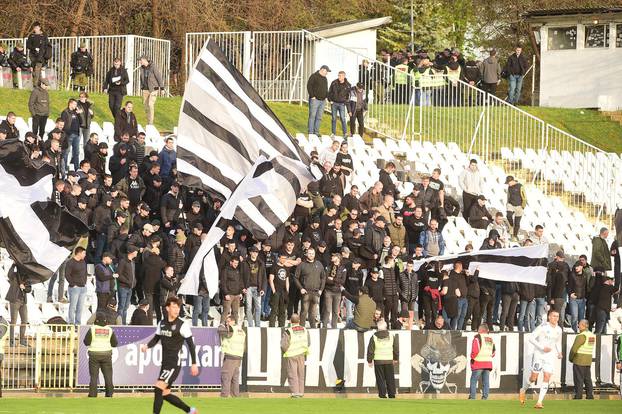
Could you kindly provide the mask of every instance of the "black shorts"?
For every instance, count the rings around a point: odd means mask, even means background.
[[[167,384],[167,388],[171,388],[172,385],[178,376],[182,367],[176,363],[172,364],[171,363],[167,363],[163,361],[158,379],[159,381],[163,381]]]

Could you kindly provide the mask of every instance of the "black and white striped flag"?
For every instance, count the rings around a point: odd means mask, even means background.
[[[212,297],[218,292],[218,269],[214,253],[214,248],[225,234],[221,223],[225,223],[234,218],[258,240],[262,240],[268,237],[282,224],[286,221],[295,207],[297,198],[300,193],[314,178],[309,171],[306,165],[299,161],[287,157],[279,156],[270,159],[260,156],[246,176],[223,205],[218,217],[202,243],[182,282],[179,293],[183,294],[196,295],[198,291],[201,272],[205,275],[209,293]]]
[[[217,193],[226,200],[249,171],[259,156],[264,155],[269,159],[278,155],[298,160],[309,166],[310,159],[298,145],[264,101],[244,77],[227,59],[215,42],[209,38],[201,51],[186,86],[178,124],[177,167],[183,182],[187,187],[202,188],[211,193]]]
[[[434,262],[440,262],[444,268],[449,268],[455,261],[462,259],[469,264],[468,269],[472,274],[479,267],[479,277],[493,280],[515,282],[522,282],[541,285],[546,285],[546,280],[549,246],[547,244],[524,247],[476,251],[455,255],[448,255],[432,257],[421,260],[415,261],[414,266],[415,270],[425,263]]]
[[[43,282],[52,276],[71,252],[70,248],[77,243],[80,237],[88,232],[88,227],[79,219],[51,200],[55,168],[47,164],[35,166],[29,157],[23,143],[17,140],[0,141],[0,239],[15,263],[26,273],[32,283]]]

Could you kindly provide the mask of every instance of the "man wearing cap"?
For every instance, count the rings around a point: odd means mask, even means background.
[[[100,369],[103,375],[105,384],[105,397],[112,397],[114,389],[113,382],[112,348],[117,347],[118,343],[117,337],[112,329],[107,323],[106,316],[103,312],[99,311],[96,314],[95,323],[87,332],[83,342],[88,348],[90,381],[88,397],[97,397],[97,386]]]
[[[96,292],[97,300],[97,310],[104,310],[110,298],[114,295],[117,274],[113,272],[112,265],[114,258],[110,252],[104,252],[100,263],[95,266]]]
[[[137,212],[133,216],[132,232],[136,232],[142,230],[145,224],[151,224],[150,213],[151,209],[148,204],[144,202],[140,202],[137,208]]]
[[[377,307],[376,302],[369,296],[369,290],[367,286],[359,286],[357,294],[351,294],[347,288],[342,287],[341,290],[346,299],[355,305],[352,318],[347,320],[345,329],[354,329],[361,333],[371,329],[374,322],[374,317]]]
[[[28,105],[32,118],[32,132],[42,139],[45,133],[45,128],[50,111],[50,104],[48,91],[49,87],[49,83],[47,79],[42,79],[33,89],[30,95]]]
[[[144,107],[148,125],[153,125],[156,99],[160,92],[165,90],[165,86],[159,71],[148,57],[143,55],[141,56],[139,61],[140,65],[140,86],[142,94]]]
[[[253,326],[260,327],[261,309],[261,299],[266,289],[266,275],[264,263],[259,259],[259,250],[254,244],[248,248],[248,257],[241,264],[240,269],[244,287],[243,292],[245,296],[246,316],[247,324],[248,328]]]
[[[570,271],[569,265],[565,261],[565,254],[562,250],[556,252],[553,263],[552,261],[548,266],[547,279],[547,297],[552,309],[558,312],[561,315],[565,315],[564,310],[566,306],[566,302],[565,297],[567,293],[566,289]]]
[[[508,187],[507,193],[507,204],[506,202],[507,218],[513,230],[513,239],[516,240],[520,229],[520,223],[523,215],[527,200],[524,188],[521,184],[517,182],[513,176],[507,176],[505,183]]]
[[[300,318],[298,314],[293,314],[290,320],[290,327],[284,330],[281,339],[281,348],[286,365],[289,386],[292,398],[302,398],[304,393],[305,377],[305,359],[309,352],[310,340],[309,334],[305,327],[300,325]]]
[[[307,89],[309,100],[308,134],[320,135],[320,129],[321,121],[324,109],[325,101],[328,95],[328,82],[326,76],[330,70],[327,65],[322,65],[319,70],[313,73],[309,78],[307,84]]]
[[[472,205],[469,212],[468,221],[472,228],[479,229],[486,229],[492,221],[492,217],[486,206],[486,197],[480,194],[477,198],[477,202]]]
[[[204,220],[204,213],[201,206],[201,202],[197,200],[192,202],[191,209],[186,214],[186,222],[191,226],[198,222],[203,224]]]
[[[127,311],[129,306],[132,292],[136,285],[136,277],[134,261],[138,255],[138,249],[133,246],[128,246],[126,255],[120,259],[117,269],[118,275],[118,293],[119,298],[118,300],[119,310],[124,326],[126,323]]]
[[[88,51],[86,42],[82,41],[76,51],[72,53],[70,61],[71,72],[71,76],[73,80],[73,84],[72,89],[75,91],[85,91],[86,87],[88,84],[88,79],[93,73],[93,58],[90,52]]]
[[[367,354],[366,356],[369,367],[374,366],[379,398],[395,398],[396,389],[395,382],[394,366],[399,362],[399,341],[395,339],[388,330],[387,324],[384,320],[378,321],[377,331],[370,339],[367,349]]]
[[[379,278],[380,270],[376,267],[372,267],[369,272],[369,277],[365,281],[364,286],[368,288],[369,292],[369,296],[375,301],[377,309],[384,309],[384,280]]]
[[[139,326],[152,325],[153,320],[149,318],[149,313],[150,303],[148,299],[143,299],[137,303],[138,305],[134,311],[131,318],[130,325],[137,325]]]

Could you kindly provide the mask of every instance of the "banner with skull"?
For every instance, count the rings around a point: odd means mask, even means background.
[[[448,394],[468,392],[470,374],[470,353],[474,332],[447,331],[391,331],[399,343],[400,355],[395,371],[396,383],[400,393]],[[306,363],[306,392],[329,392],[333,390],[338,378],[344,379],[346,392],[375,392],[374,368],[368,366],[366,360],[367,346],[374,332],[358,333],[352,330],[322,329],[311,329],[310,334],[311,344]],[[280,349],[280,340],[282,332],[281,328],[247,328],[248,349],[243,366],[243,383],[249,391],[264,392],[287,392],[287,377]],[[491,393],[517,393],[524,376],[529,374],[532,351],[526,334],[514,332],[493,333],[496,350],[490,380]],[[619,384],[619,376],[615,374],[614,335],[599,335],[592,370],[593,380],[605,384]],[[564,334],[563,343],[565,355],[558,363],[549,387],[556,391],[572,386],[572,364],[567,361],[567,354],[573,343],[575,334]]]

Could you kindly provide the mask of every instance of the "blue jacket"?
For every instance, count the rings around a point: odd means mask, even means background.
[[[423,252],[424,256],[428,256],[427,241],[428,236],[429,228],[428,230],[422,231],[420,234],[419,242],[423,247]],[[444,255],[445,245],[444,239],[441,232],[437,230],[437,231],[439,235],[438,241],[439,247],[439,255]]]
[[[100,263],[95,266],[96,286],[96,293],[111,293],[114,289],[113,270],[108,266],[106,266],[102,263]]]
[[[161,168],[160,171],[160,175],[163,177],[170,177],[172,169],[176,168],[176,150],[168,150],[165,146],[159,154],[159,160]]]

